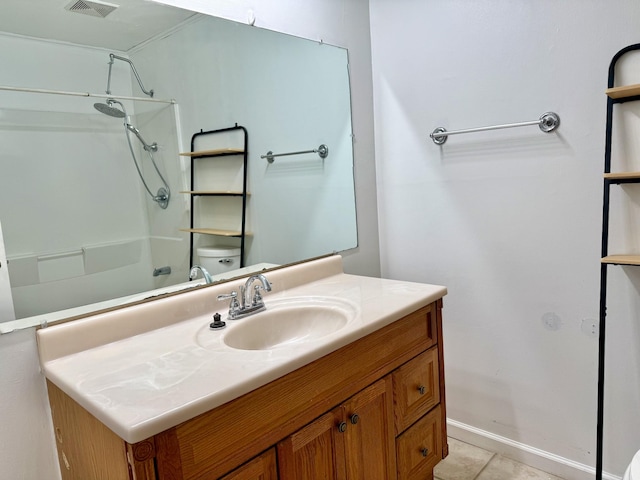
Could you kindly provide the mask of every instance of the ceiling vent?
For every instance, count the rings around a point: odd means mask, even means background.
[[[120,6],[119,5],[93,0],[74,0],[64,7],[64,8],[69,11],[92,16],[104,18]]]

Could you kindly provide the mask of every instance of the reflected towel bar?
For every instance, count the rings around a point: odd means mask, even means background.
[[[560,118],[555,112],[546,112],[537,120],[532,121],[508,124],[490,126],[452,131],[447,131],[442,127],[438,127],[430,134],[430,138],[438,145],[444,144],[449,136],[452,135],[477,132],[500,129],[519,127],[523,126],[538,125],[541,131],[548,133],[552,132],[560,125]]]
[[[268,163],[273,163],[275,157],[284,156],[304,154],[311,153],[317,153],[323,159],[328,156],[328,148],[325,144],[321,144],[317,149],[303,151],[275,154],[271,151],[268,151],[266,155],[261,155],[260,159],[267,159]]]

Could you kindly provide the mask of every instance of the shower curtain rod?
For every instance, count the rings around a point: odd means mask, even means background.
[[[34,93],[49,94],[72,96],[87,97],[108,99],[109,98],[114,98],[122,100],[128,100],[149,102],[173,104],[177,102],[173,99],[166,100],[150,98],[127,96],[122,96],[82,92],[63,91],[20,87],[4,86],[0,85],[0,90],[8,91]]]

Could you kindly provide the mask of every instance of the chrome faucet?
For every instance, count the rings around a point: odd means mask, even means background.
[[[255,280],[260,280],[262,287],[265,291],[271,291],[271,285],[263,274],[257,274],[249,277],[245,283],[245,285],[240,287],[241,301],[241,307],[248,308],[260,304],[264,306],[261,294],[259,292],[261,286],[257,285],[255,287],[253,298],[251,296],[251,286]]]
[[[240,297],[238,301],[238,294],[235,290],[228,294],[218,295],[217,300],[231,299],[228,314],[228,318],[232,320],[242,318],[257,313],[266,309],[260,290],[271,291],[271,286],[269,282],[263,274],[249,276],[244,285],[240,287]],[[255,285],[252,296],[252,285],[255,280],[259,280],[262,285]]]
[[[207,270],[203,267],[199,265],[195,265],[191,268],[190,272],[189,277],[190,280],[194,280],[197,276],[199,270],[202,274],[205,280],[205,284],[209,284],[213,283],[213,280],[211,276]]]

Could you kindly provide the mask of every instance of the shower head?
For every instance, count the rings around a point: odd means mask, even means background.
[[[109,97],[105,103],[95,103],[94,108],[102,113],[115,118],[124,118],[124,124],[125,128],[136,136],[142,144],[145,150],[151,152],[156,152],[158,149],[157,143],[148,144],[143,138],[139,130],[131,124],[124,105],[119,101]],[[120,108],[114,107],[115,103],[120,106]]]
[[[104,103],[95,103],[94,106],[95,109],[102,113],[115,118],[126,118],[126,111],[124,111],[124,107],[122,103],[115,101],[117,100],[109,99]],[[123,109],[121,110],[111,105],[118,103]]]

